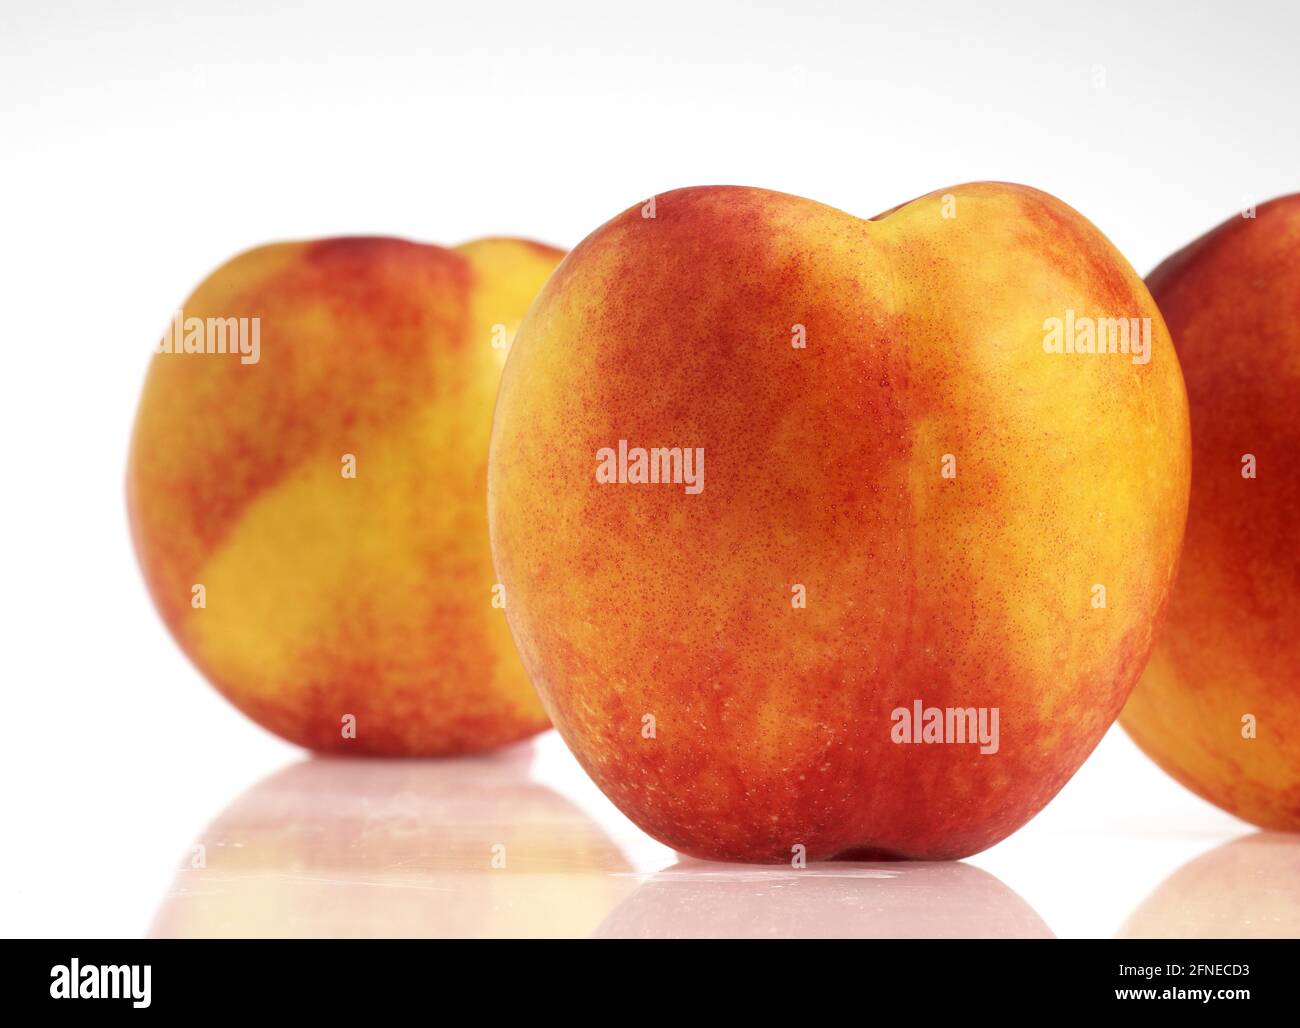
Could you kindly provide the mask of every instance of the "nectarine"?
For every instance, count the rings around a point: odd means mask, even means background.
[[[1115,718],[1146,660],[1179,555],[1190,471],[1186,396],[1165,326],[1141,279],[1096,228],[1060,201],[1027,187],[981,182],[930,194],[870,221],[798,197],[752,188],[684,188],[627,210],[591,234],[560,264],[522,324],[503,376],[490,446],[489,519],[497,571],[511,598],[506,612],[524,661],[558,729],[596,783],[638,826],[692,857],[768,862],[837,857],[956,858],[992,845],[1032,817],[1072,775]]]
[[[479,751],[539,732],[548,723],[510,640],[491,563],[485,512],[486,448],[501,365],[517,322],[562,254],[546,246],[510,239],[483,240],[452,249],[386,238],[341,238],[256,248],[223,265],[198,287],[169,327],[148,374],[135,423],[128,468],[128,502],[134,538],[146,582],[163,619],[189,657],[236,706],[263,726],[304,747],[341,752],[424,755]]]
[[[1300,194],[1293,194],[1233,218],[1167,259],[1149,275],[1148,284],[1166,319],[1186,375],[1193,432],[1194,469],[1185,550],[1166,625],[1146,671],[1120,719],[1141,748],[1176,779],[1206,799],[1248,821],[1267,828],[1300,832],[1300,509]]]

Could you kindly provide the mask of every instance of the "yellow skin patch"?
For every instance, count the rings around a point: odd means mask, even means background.
[[[234,259],[206,280],[183,306],[185,316],[260,318],[261,359],[249,365],[227,354],[159,353],[151,365],[136,421],[128,472],[128,500],[141,567],[162,616],[194,663],[246,714],[290,740],[320,750],[421,755],[473,751],[513,741],[545,728],[546,718],[516,655],[502,609],[492,607],[495,581],[486,531],[486,450],[503,353],[527,306],[563,254],[519,240],[481,240],[453,250],[390,239],[340,239],[262,247]],[[195,584],[204,586],[206,606],[191,605]],[[355,719],[355,738],[343,732],[347,716]],[[355,460],[355,478],[343,472]]]

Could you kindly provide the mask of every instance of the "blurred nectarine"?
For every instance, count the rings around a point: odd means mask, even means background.
[[[421,755],[475,751],[529,736],[548,723],[510,640],[491,563],[485,512],[486,449],[500,369],[515,326],[562,253],[530,242],[494,238],[451,249],[387,238],[339,238],[256,248],[226,263],[201,284],[172,322],[149,371],[134,427],[128,470],[128,500],[134,539],[147,585],[166,624],[190,658],[233,703],[257,722],[295,743],[326,751]]]

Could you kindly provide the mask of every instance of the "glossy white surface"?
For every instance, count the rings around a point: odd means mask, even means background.
[[[553,733],[499,755],[451,761],[370,761],[302,757],[245,723],[233,723],[248,752],[234,760],[201,746],[186,755],[179,739],[159,746],[169,757],[157,765],[104,737],[84,783],[27,781],[9,821],[36,829],[11,835],[3,857],[11,896],[5,934],[202,936],[919,937],[1300,935],[1300,839],[1254,832],[1178,789],[1116,734],[1038,819],[1000,845],[967,861],[947,864],[816,864],[803,869],[703,863],[680,857],[642,834],[600,796]],[[1134,777],[1124,790],[1109,785],[1115,765],[1129,765]],[[222,796],[221,782],[240,782]],[[261,759],[266,774],[248,773]]]

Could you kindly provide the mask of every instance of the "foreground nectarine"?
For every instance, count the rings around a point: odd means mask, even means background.
[[[486,449],[501,366],[515,326],[562,253],[519,240],[483,240],[452,249],[384,238],[339,238],[261,247],[234,258],[202,283],[169,325],[151,365],[136,419],[129,458],[128,499],[133,534],[146,582],[164,621],[194,663],[244,714],[296,744],[327,751],[419,755],[477,751],[534,734],[548,723],[512,645],[491,563],[485,512]]]
[[[1246,820],[1269,829],[1300,830],[1300,470],[1300,193],[1236,216],[1166,260],[1149,275],[1148,284],[1165,317],[1185,371],[1193,430],[1194,472],[1184,555],[1165,628],[1147,669],[1120,720],[1139,746],[1173,777],[1203,797]]]
[[[1148,654],[1180,551],[1189,475],[1188,417],[1181,375],[1162,320],[1142,281],[1098,230],[1059,200],[1026,187],[982,182],[928,195],[869,222],[805,199],[754,188],[692,188],[668,193],[620,214],[581,242],[549,280],[520,328],[498,395],[489,462],[489,519],[497,572],[510,597],[506,613],[526,666],[562,736],[603,791],[645,831],[690,856],[764,862],[838,857],[957,858],[991,845],[1031,818],[1072,775],[1117,715]]]

